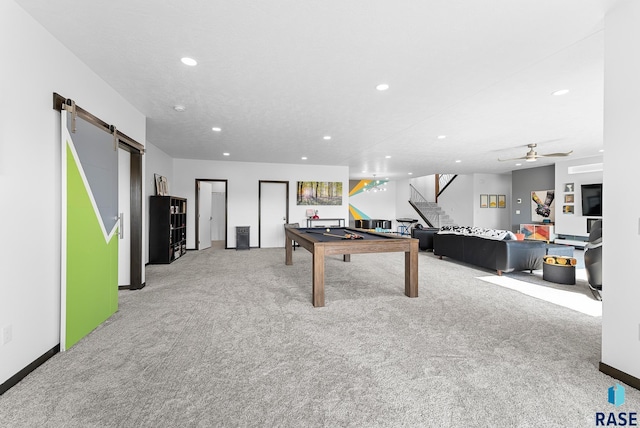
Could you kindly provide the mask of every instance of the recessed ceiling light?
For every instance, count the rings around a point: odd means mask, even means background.
[[[389,177],[386,177],[385,180],[389,180]]]
[[[390,159],[392,157],[390,155],[386,155],[385,157],[386,159]]]
[[[446,135],[440,135],[436,137],[439,139],[445,139],[446,137]]]
[[[328,136],[324,136],[323,139],[326,140],[331,140],[332,137],[327,135]]]
[[[307,160],[307,158],[308,157],[304,156],[300,158],[303,160]]]
[[[414,173],[410,172],[409,171],[408,175],[412,175]]]
[[[565,95],[565,94],[569,93],[569,90],[567,89],[561,89],[563,90],[559,90],[552,93],[552,95],[557,96]]]
[[[599,151],[600,153],[604,152],[604,149],[600,149]]]
[[[366,173],[366,170],[362,170],[361,173]]]
[[[181,57],[181,62],[186,65],[191,66],[195,66],[197,65],[197,61],[192,58],[187,57],[183,57],[182,59]]]
[[[230,156],[230,153],[225,152],[224,154],[223,152],[223,156]]]
[[[520,166],[523,164],[519,163],[516,163],[515,166]]]
[[[212,127],[212,129],[211,127],[212,131],[217,132],[221,132],[221,128],[217,127]]]
[[[389,89],[389,85],[385,83],[384,83],[376,85],[376,89],[379,91],[384,91]]]
[[[460,160],[455,160],[456,163],[460,163],[462,161]]]
[[[183,105],[176,105],[173,107],[175,111],[182,112],[186,110],[186,107]]]

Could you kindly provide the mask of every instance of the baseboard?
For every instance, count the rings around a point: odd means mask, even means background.
[[[60,351],[60,345],[58,344],[42,355],[16,374],[0,385],[0,395],[4,394],[7,391],[18,383],[37,368]]]
[[[599,371],[616,379],[621,381],[626,384],[636,389],[640,390],[640,379],[617,369],[606,364],[600,361],[599,366]]]
[[[144,282],[138,287],[133,287],[130,285],[126,285],[118,286],[118,290],[138,290],[143,288],[146,286],[146,282]]]

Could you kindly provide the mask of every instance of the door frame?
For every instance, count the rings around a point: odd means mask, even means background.
[[[267,180],[259,180],[258,198],[258,248],[261,248],[261,231],[262,223],[261,214],[262,190],[262,183],[281,184],[286,184],[286,218],[285,223],[289,223],[289,181]]]
[[[142,203],[143,199],[142,192],[142,156],[144,152],[120,141],[117,147],[130,152],[130,217],[129,221],[130,225],[129,229],[131,262],[130,267],[130,285],[119,286],[119,289],[139,290],[147,284],[142,282],[142,234],[143,228]]]
[[[196,178],[195,181],[195,238],[195,248],[198,249],[199,247],[198,243],[199,233],[199,199],[200,189],[199,182],[220,182],[224,183],[225,199],[225,216],[224,223],[225,221],[224,233],[225,249],[228,249],[228,183],[228,179],[208,179]]]

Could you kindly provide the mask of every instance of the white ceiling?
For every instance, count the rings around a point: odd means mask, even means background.
[[[24,9],[147,117],[147,140],[175,158],[349,166],[350,178],[388,177],[393,180],[439,173],[497,173],[554,163],[555,158],[545,158],[533,163],[498,162],[497,158],[524,156],[529,143],[538,143],[538,153],[573,151],[573,158],[597,155],[603,147],[603,17],[613,0],[421,0],[273,0],[269,1],[231,0],[123,0],[97,1],[75,0],[16,0]],[[184,66],[179,59],[187,55],[199,61],[197,67]],[[382,93],[374,88],[378,83],[389,83],[390,89]],[[551,96],[558,89],[570,89],[566,96]],[[172,108],[178,103],[187,107],[181,114]],[[214,125],[223,129],[219,134],[210,130]]]

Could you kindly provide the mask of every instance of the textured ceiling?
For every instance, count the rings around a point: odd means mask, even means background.
[[[612,0],[453,0],[441,1],[323,0],[224,1],[216,0],[113,0],[106,2],[75,0],[16,0],[23,8],[126,99],[147,116],[147,140],[175,158],[182,158],[348,166],[351,178],[387,177],[395,179],[439,173],[498,173],[555,162],[549,157],[533,163],[500,162],[496,159],[524,156],[529,143],[538,143],[538,154],[573,150],[573,158],[597,155],[603,147],[603,17]],[[197,67],[187,67],[179,61],[184,55],[197,59]],[[378,83],[388,83],[391,89],[381,92],[374,89]],[[566,96],[551,96],[552,91],[570,89]],[[172,106],[183,103],[187,111],[177,113]],[[210,129],[215,126],[223,129],[217,133]]]

